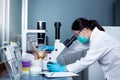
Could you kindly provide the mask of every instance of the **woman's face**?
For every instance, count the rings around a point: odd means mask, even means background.
[[[73,30],[73,31],[76,36],[80,36],[81,35],[85,37],[88,36],[86,37],[90,38],[92,31],[89,29],[85,28],[81,30]]]

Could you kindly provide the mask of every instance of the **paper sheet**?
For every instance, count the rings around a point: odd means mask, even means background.
[[[74,76],[78,76],[80,75],[70,72],[44,72],[41,74],[44,74],[44,76],[49,77],[67,77]]]

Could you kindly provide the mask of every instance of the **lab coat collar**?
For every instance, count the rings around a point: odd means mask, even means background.
[[[90,42],[93,41],[93,40],[98,32],[100,31],[96,26],[93,30],[90,38]]]

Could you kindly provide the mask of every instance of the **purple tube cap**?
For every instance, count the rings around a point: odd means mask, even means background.
[[[30,67],[31,65],[31,61],[29,60],[23,60],[22,63],[22,67]]]

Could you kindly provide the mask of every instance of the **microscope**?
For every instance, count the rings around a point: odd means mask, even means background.
[[[59,22],[55,22],[54,27],[55,25],[55,37],[54,50],[50,53],[48,53],[44,59],[42,61],[42,69],[44,70],[48,70],[47,67],[47,63],[50,62],[57,62],[57,58],[67,46],[68,48],[76,38],[75,34],[74,36],[73,36],[69,39],[67,39],[63,44],[60,40],[60,31],[61,23]]]

